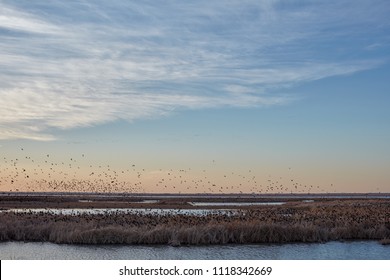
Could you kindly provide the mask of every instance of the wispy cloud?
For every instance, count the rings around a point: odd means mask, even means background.
[[[389,27],[387,16],[389,8],[385,1],[376,1],[376,5],[372,5],[372,1],[358,1],[358,5],[352,5],[342,1],[327,1],[321,4],[293,5],[278,1],[179,1],[175,2],[143,1],[52,1],[43,3],[3,1],[0,5],[0,139],[21,138],[40,140],[55,140],[52,129],[65,129],[95,125],[121,119],[131,121],[142,118],[154,118],[167,114],[176,109],[193,109],[232,106],[248,107],[283,104],[295,97],[285,95],[285,89],[306,82],[333,76],[344,75],[376,67],[382,58],[370,56],[353,59],[345,53],[355,52],[360,54],[371,42],[360,42],[362,35],[370,34],[375,25],[376,34],[372,41],[381,45],[380,30]],[[350,37],[348,43],[344,39],[345,35]]]
[[[0,29],[7,30],[17,32],[31,33],[42,34],[57,34],[61,29],[56,26],[49,23],[31,14],[20,11],[10,8],[5,5],[0,5]]]

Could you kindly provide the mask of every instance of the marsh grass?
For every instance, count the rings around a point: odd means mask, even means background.
[[[93,215],[84,214],[76,216],[58,215],[39,213],[0,213],[0,241],[34,241],[73,244],[169,244],[173,246],[186,245],[195,245],[260,243],[323,242],[334,240],[381,240],[381,244],[390,244],[390,207],[389,203],[372,202],[359,202],[319,203],[308,206],[297,205],[293,206],[265,207],[244,211],[239,215],[234,216],[214,215],[198,216],[178,215],[164,216],[127,214]]]
[[[382,245],[390,245],[390,238],[383,238],[385,239],[381,239],[380,242]]]

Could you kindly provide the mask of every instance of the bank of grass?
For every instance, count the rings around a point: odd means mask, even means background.
[[[380,243],[383,245],[390,245],[390,238],[385,238],[381,240],[380,239]]]
[[[372,202],[357,202],[319,203],[311,205],[279,206],[265,207],[244,211],[240,215],[232,216],[214,215],[202,216],[170,215],[166,216],[125,214],[99,215],[82,215],[74,216],[43,214],[0,213],[0,241],[30,241],[75,244],[168,244],[173,246],[186,245],[238,244],[257,243],[324,242],[335,240],[377,240],[384,244],[390,244],[390,207],[389,203],[370,201]]]

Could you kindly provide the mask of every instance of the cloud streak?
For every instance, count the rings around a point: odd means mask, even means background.
[[[369,56],[356,59],[346,58],[345,53],[353,51],[360,54],[369,44],[356,48],[356,42],[375,25],[382,24],[382,29],[388,27],[389,21],[385,18],[389,8],[381,0],[377,6],[367,5],[368,1],[360,1],[360,5],[366,5],[365,14],[346,20],[340,12],[340,5],[352,15],[356,15],[362,10],[339,1],[326,4],[288,7],[284,2],[272,1],[260,4],[256,1],[196,1],[160,2],[139,1],[132,3],[125,1],[74,1],[39,3],[6,1],[0,7],[0,139],[12,139],[19,138],[39,140],[55,140],[54,130],[97,125],[121,119],[131,121],[143,118],[155,118],[166,115],[174,110],[228,107],[270,106],[287,103],[295,97],[286,94],[284,90],[298,84],[334,76],[345,75],[376,67],[381,63],[382,57]],[[348,34],[351,42],[339,42],[340,38]],[[329,46],[344,50],[337,52],[329,52]],[[379,46],[382,37],[377,35],[374,42]]]

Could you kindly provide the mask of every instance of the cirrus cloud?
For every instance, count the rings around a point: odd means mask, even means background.
[[[389,9],[383,0],[374,5],[369,1],[359,1],[359,5],[352,6],[344,1],[327,1],[317,5],[309,4],[294,6],[282,1],[249,1],[175,1],[171,2],[147,1],[74,1],[37,3],[4,1],[0,5],[0,139],[21,138],[39,140],[52,140],[56,138],[51,131],[55,129],[66,129],[96,125],[121,119],[131,121],[143,118],[154,118],[168,114],[173,110],[207,108],[269,106],[287,103],[295,97],[285,94],[285,89],[303,83],[334,76],[345,75],[377,67],[383,58],[370,56],[355,59],[347,58],[346,52],[362,53],[371,44],[356,46],[362,35],[370,33],[372,27],[381,23],[382,29],[387,28],[389,24],[386,15]],[[382,38],[380,34],[375,35],[375,43],[380,45]],[[344,50],[332,53],[328,51],[329,46]],[[347,34],[351,42],[342,41]],[[346,10],[351,16],[349,20],[345,18]]]

